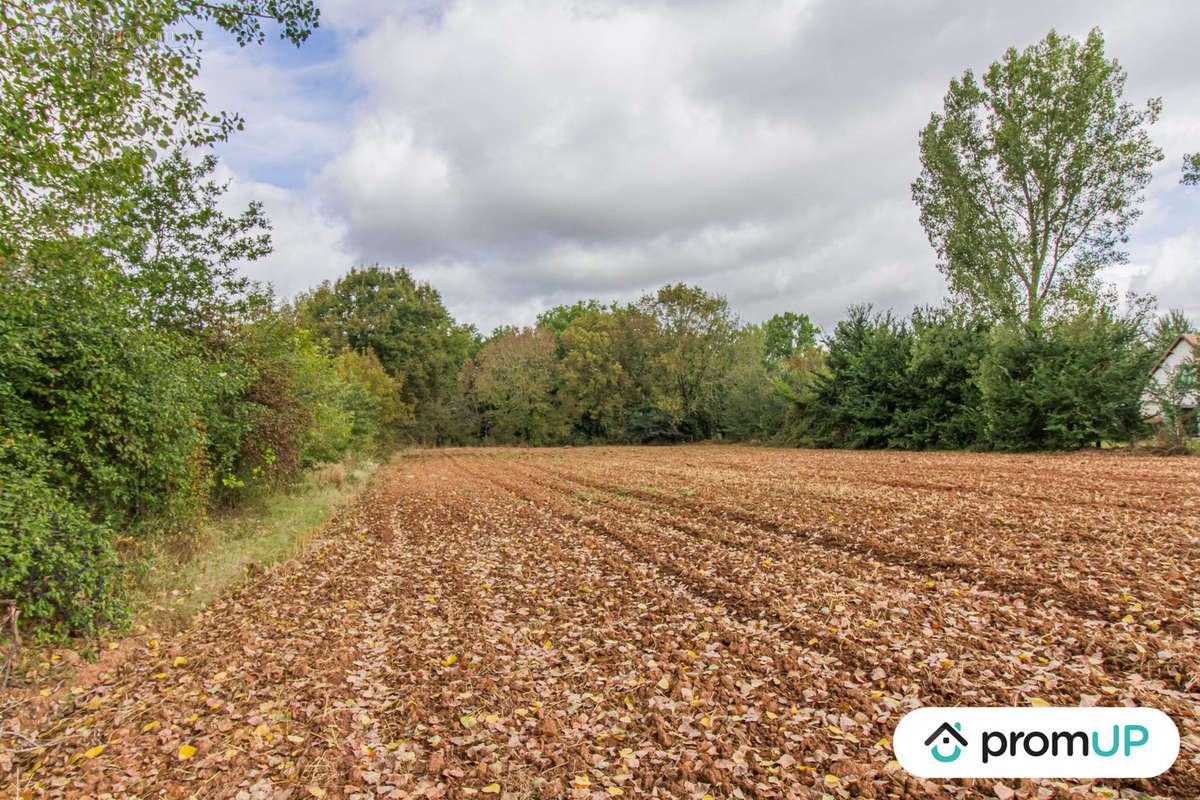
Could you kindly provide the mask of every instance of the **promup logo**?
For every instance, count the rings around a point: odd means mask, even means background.
[[[938,761],[942,763],[949,763],[955,761],[960,755],[963,747],[967,747],[967,741],[960,733],[962,727],[960,722],[955,722],[953,726],[948,723],[942,723],[924,742],[925,746],[931,746],[931,755]],[[938,751],[938,744],[933,743],[940,738],[941,744],[948,745],[952,738],[957,742],[951,754],[944,755]]]
[[[919,777],[1024,778],[1150,778],[1167,770],[1178,756],[1179,732],[1170,718],[1154,708],[1036,708],[923,708],[910,712],[898,724],[893,739],[896,757],[906,770]]]

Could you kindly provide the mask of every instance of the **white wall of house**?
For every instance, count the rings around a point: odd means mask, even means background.
[[[1194,338],[1190,339],[1185,337],[1180,339],[1166,358],[1162,361],[1151,375],[1149,379],[1151,386],[1161,386],[1173,372],[1195,355]],[[1142,407],[1144,416],[1153,417],[1160,415],[1161,410],[1151,397],[1149,390],[1143,397]],[[1199,389],[1191,395],[1191,405],[1195,407],[1200,404],[1200,375],[1196,375]]]

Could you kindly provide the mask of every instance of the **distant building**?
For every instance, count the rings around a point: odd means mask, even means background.
[[[1179,387],[1183,389],[1179,396],[1181,413],[1188,431],[1194,436],[1200,433],[1197,428],[1197,408],[1200,404],[1200,376],[1195,374],[1196,365],[1200,360],[1200,345],[1197,334],[1186,333],[1179,335],[1161,356],[1150,375],[1147,389],[1143,396],[1142,403],[1143,414],[1151,422],[1164,422],[1164,412],[1160,399],[1162,388],[1173,378],[1177,378]]]

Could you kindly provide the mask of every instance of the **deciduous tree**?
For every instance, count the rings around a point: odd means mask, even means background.
[[[921,174],[911,187],[926,232],[954,294],[995,319],[1037,321],[1061,303],[1092,290],[1097,270],[1127,258],[1121,248],[1154,165],[1163,155],[1151,142],[1147,128],[1158,116],[1161,102],[1152,99],[1140,110],[1122,99],[1126,75],[1118,63],[1105,57],[1103,37],[1095,28],[1082,43],[1051,31],[1044,40],[1021,51],[1010,49],[978,79],[970,70],[951,82],[942,113],[934,113],[920,136]]]
[[[0,84],[0,256],[9,270],[16,269],[29,243],[66,234],[90,233],[132,208],[130,189],[140,184],[157,151],[174,146],[194,146],[222,140],[243,123],[237,115],[208,110],[203,92],[194,84],[200,65],[201,24],[208,23],[232,33],[240,44],[264,41],[266,20],[278,23],[281,37],[300,44],[317,25],[318,12],[312,0],[123,0],[101,3],[84,0],[34,0],[0,3],[0,67],[5,78]]]

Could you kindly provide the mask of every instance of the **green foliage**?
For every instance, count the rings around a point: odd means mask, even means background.
[[[1100,30],[1093,30],[1082,43],[1051,31],[1044,40],[1020,52],[1012,48],[978,80],[969,70],[950,84],[942,114],[935,113],[920,136],[921,174],[911,188],[921,211],[921,220],[953,294],[994,320],[1035,322],[1093,292],[1097,270],[1126,259],[1121,247],[1132,222],[1139,216],[1138,201],[1162,152],[1152,144],[1146,128],[1157,119],[1161,103],[1152,99],[1140,112],[1121,99],[1126,75],[1116,61],[1106,60]]]
[[[10,437],[2,442],[0,462],[0,597],[15,600],[23,623],[54,639],[75,632],[93,632],[105,626],[120,625],[126,620],[123,576],[114,550],[112,530],[90,520],[86,511],[61,495],[38,469],[37,462],[45,458],[43,453],[32,454],[29,441],[16,442]],[[19,448],[35,462],[15,457]]]
[[[912,332],[903,322],[893,319],[890,313],[876,314],[868,304],[849,308],[848,318],[839,322],[828,342],[827,372],[818,379],[805,430],[798,432],[800,439],[818,445],[854,448],[883,448],[890,446],[895,416],[904,398],[905,376],[913,340]]]
[[[403,399],[402,386],[389,375],[372,351],[362,354],[349,350],[341,353],[334,361],[334,370],[343,383],[338,404],[349,413],[352,421],[350,449],[359,452],[381,454],[398,442],[399,433],[412,425],[412,407]]]
[[[390,375],[402,385],[402,400],[415,410],[409,434],[422,441],[435,442],[445,439],[449,423],[447,409],[459,369],[474,348],[473,329],[456,324],[443,306],[438,292],[426,283],[416,284],[405,269],[391,270],[374,266],[364,269],[353,269],[332,285],[327,282],[297,301],[297,312],[302,325],[328,341],[336,354],[348,349],[363,355],[371,350]]]
[[[905,375],[902,407],[897,410],[889,440],[890,446],[916,450],[939,449],[965,449],[979,446],[983,441],[983,422],[980,393],[974,378],[981,360],[987,351],[987,326],[951,311],[927,309],[914,311],[911,328],[913,338]]]
[[[37,1],[1,4],[0,176],[0,376],[0,595],[16,599],[27,622],[59,636],[121,621],[123,575],[114,551],[133,553],[152,536],[193,532],[216,490],[284,480],[301,464],[334,452],[352,437],[353,413],[339,402],[344,388],[326,353],[302,338],[274,332],[271,296],[238,275],[234,265],[269,253],[268,225],[256,203],[236,217],[218,210],[225,188],[210,181],[216,162],[210,157],[191,164],[179,148],[219,142],[241,125],[238,117],[208,111],[192,80],[198,75],[200,30],[206,22],[228,31],[240,44],[263,40],[265,21],[278,23],[282,37],[300,44],[318,22],[312,0],[122,0],[110,3]]]
[[[0,254],[20,258],[33,242],[82,232],[91,233],[134,207],[132,191],[141,184],[158,148],[201,145],[224,139],[242,124],[238,116],[207,111],[202,93],[192,84],[199,71],[201,24],[209,22],[232,33],[240,43],[263,40],[263,21],[272,20],[281,27],[281,36],[299,44],[317,24],[318,13],[311,0],[236,0],[214,3],[203,0],[123,0],[113,3],[34,0],[26,3],[0,3],[0,60],[6,77],[0,87],[0,125],[5,133],[0,151]]]
[[[561,335],[571,324],[581,317],[591,312],[601,312],[605,310],[604,306],[594,299],[580,300],[570,305],[563,304],[553,307],[538,315],[536,320],[535,327],[551,329],[556,335]]]
[[[709,438],[716,432],[721,399],[722,384],[730,364],[730,351],[736,327],[725,298],[708,294],[698,287],[676,284],[661,288],[654,294],[644,296],[637,304],[636,309],[654,322],[647,363],[649,395],[652,406],[665,416],[682,437],[689,439]]]
[[[546,328],[528,329],[511,334],[488,344],[477,355],[474,388],[482,412],[485,436],[492,441],[504,443],[526,442],[535,445],[559,443],[565,440],[571,428],[571,417],[558,394],[562,371],[556,357],[556,346],[553,332]]]
[[[213,337],[270,302],[270,296],[237,271],[238,264],[256,260],[271,253],[270,226],[259,203],[253,203],[239,216],[227,216],[218,206],[228,187],[210,180],[218,162],[209,154],[193,164],[178,149],[154,165],[151,178],[137,188],[132,207],[104,232],[136,301],[137,316],[151,326]]]
[[[1142,345],[1142,321],[1139,317],[1117,318],[1104,308],[1092,314],[1046,326],[1015,324],[993,329],[988,352],[980,364],[978,380],[989,446],[1003,450],[1071,449],[1096,444],[1104,440],[1132,439],[1143,430],[1141,419],[1141,398],[1147,372],[1153,363],[1150,351]]]
[[[1198,332],[1196,326],[1181,309],[1171,309],[1156,319],[1150,335],[1150,348],[1161,355],[1175,342],[1179,334]]]
[[[788,311],[771,317],[762,326],[765,354],[764,360],[776,364],[792,356],[806,351],[817,346],[820,329],[814,325],[806,314],[798,314]]]
[[[787,397],[777,387],[768,363],[774,362],[767,346],[767,337],[758,326],[747,326],[738,331],[730,353],[731,365],[725,380],[719,426],[723,435],[736,439],[766,439],[777,433],[782,426],[788,405]],[[787,357],[791,357],[795,350],[787,350]]]
[[[562,350],[563,392],[572,398],[581,415],[578,425],[582,433],[591,440],[620,441],[625,437],[629,409],[641,403],[642,393],[636,381],[636,342],[633,337],[629,313],[609,313],[593,308],[577,316],[561,334],[559,339]]]
[[[1187,185],[1200,185],[1200,152],[1190,154],[1185,154],[1183,162],[1182,172],[1180,183]]]
[[[0,305],[0,392],[3,426],[16,436],[30,436],[47,444],[47,479],[64,488],[93,517],[117,528],[179,523],[195,518],[204,505],[204,434],[198,426],[201,406],[192,392],[192,380],[203,369],[178,338],[141,327],[130,319],[114,274],[86,243],[79,242],[32,253],[27,281],[14,284]]]

